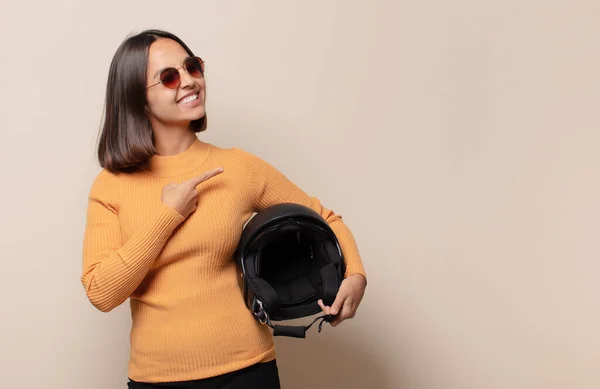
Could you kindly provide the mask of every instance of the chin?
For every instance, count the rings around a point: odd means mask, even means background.
[[[205,116],[206,112],[205,111],[205,107],[202,105],[191,109],[186,109],[187,112],[180,112],[180,116],[185,120],[197,120]]]
[[[202,109],[194,115],[193,116],[191,120],[196,120],[200,119],[206,115],[206,113],[204,107],[202,107]]]

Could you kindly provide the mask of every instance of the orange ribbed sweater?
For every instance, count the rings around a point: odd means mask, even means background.
[[[194,380],[222,374],[275,358],[275,347],[270,328],[259,323],[245,306],[240,288],[241,278],[233,258],[244,225],[253,213],[276,203],[293,202],[311,207],[324,217],[337,235],[347,263],[347,275],[358,273],[365,274],[353,236],[340,217],[321,205],[318,199],[310,197],[272,166],[256,156],[237,148],[225,149],[197,140],[186,151],[173,156],[154,156],[151,161],[151,171],[132,174],[113,174],[104,169],[98,174],[90,190],[83,250],[83,269],[81,280],[91,304],[106,313],[129,299],[132,319],[128,376],[136,381],[155,382]],[[171,182],[181,182],[215,167],[224,167],[224,172],[199,185],[198,208],[185,220],[178,212],[161,202],[162,187]]]

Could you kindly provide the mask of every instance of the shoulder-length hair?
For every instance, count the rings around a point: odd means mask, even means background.
[[[110,66],[106,90],[104,116],[98,148],[98,158],[101,166],[112,172],[134,172],[148,169],[150,158],[155,154],[154,139],[152,129],[146,110],[147,101],[146,94],[148,55],[151,44],[161,37],[173,40],[180,44],[190,56],[194,56],[193,52],[183,41],[173,34],[165,31],[152,29],[141,32],[124,40],[115,53]],[[190,130],[197,133],[206,130],[207,121],[206,114],[201,118],[191,122]]]

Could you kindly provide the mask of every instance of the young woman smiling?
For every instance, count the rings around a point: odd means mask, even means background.
[[[224,388],[280,388],[273,336],[268,327],[260,324],[245,306],[240,290],[240,275],[232,258],[244,225],[254,212],[281,202],[292,202],[309,206],[323,216],[337,235],[347,264],[346,276],[331,307],[321,306],[325,312],[337,315],[334,325],[354,316],[366,288],[366,276],[353,236],[339,216],[305,193],[272,166],[256,156],[237,148],[222,148],[200,140],[197,135],[207,127],[205,64],[178,37],[165,31],[148,30],[124,40],[115,53],[108,76],[105,113],[98,151],[99,160],[102,167],[90,190],[83,250],[83,268],[81,280],[90,301],[99,311],[108,312],[129,299],[132,319],[128,372],[130,388]]]

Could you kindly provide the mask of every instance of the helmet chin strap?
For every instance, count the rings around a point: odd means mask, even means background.
[[[265,324],[273,329],[273,336],[284,336],[298,338],[306,338],[306,333],[316,322],[320,320],[318,327],[318,331],[320,334],[324,322],[331,322],[333,315],[329,314],[325,314],[315,318],[308,326],[299,326],[281,325],[273,324],[263,307],[261,301],[257,299],[257,303],[259,307],[258,311],[253,313],[261,324]]]

